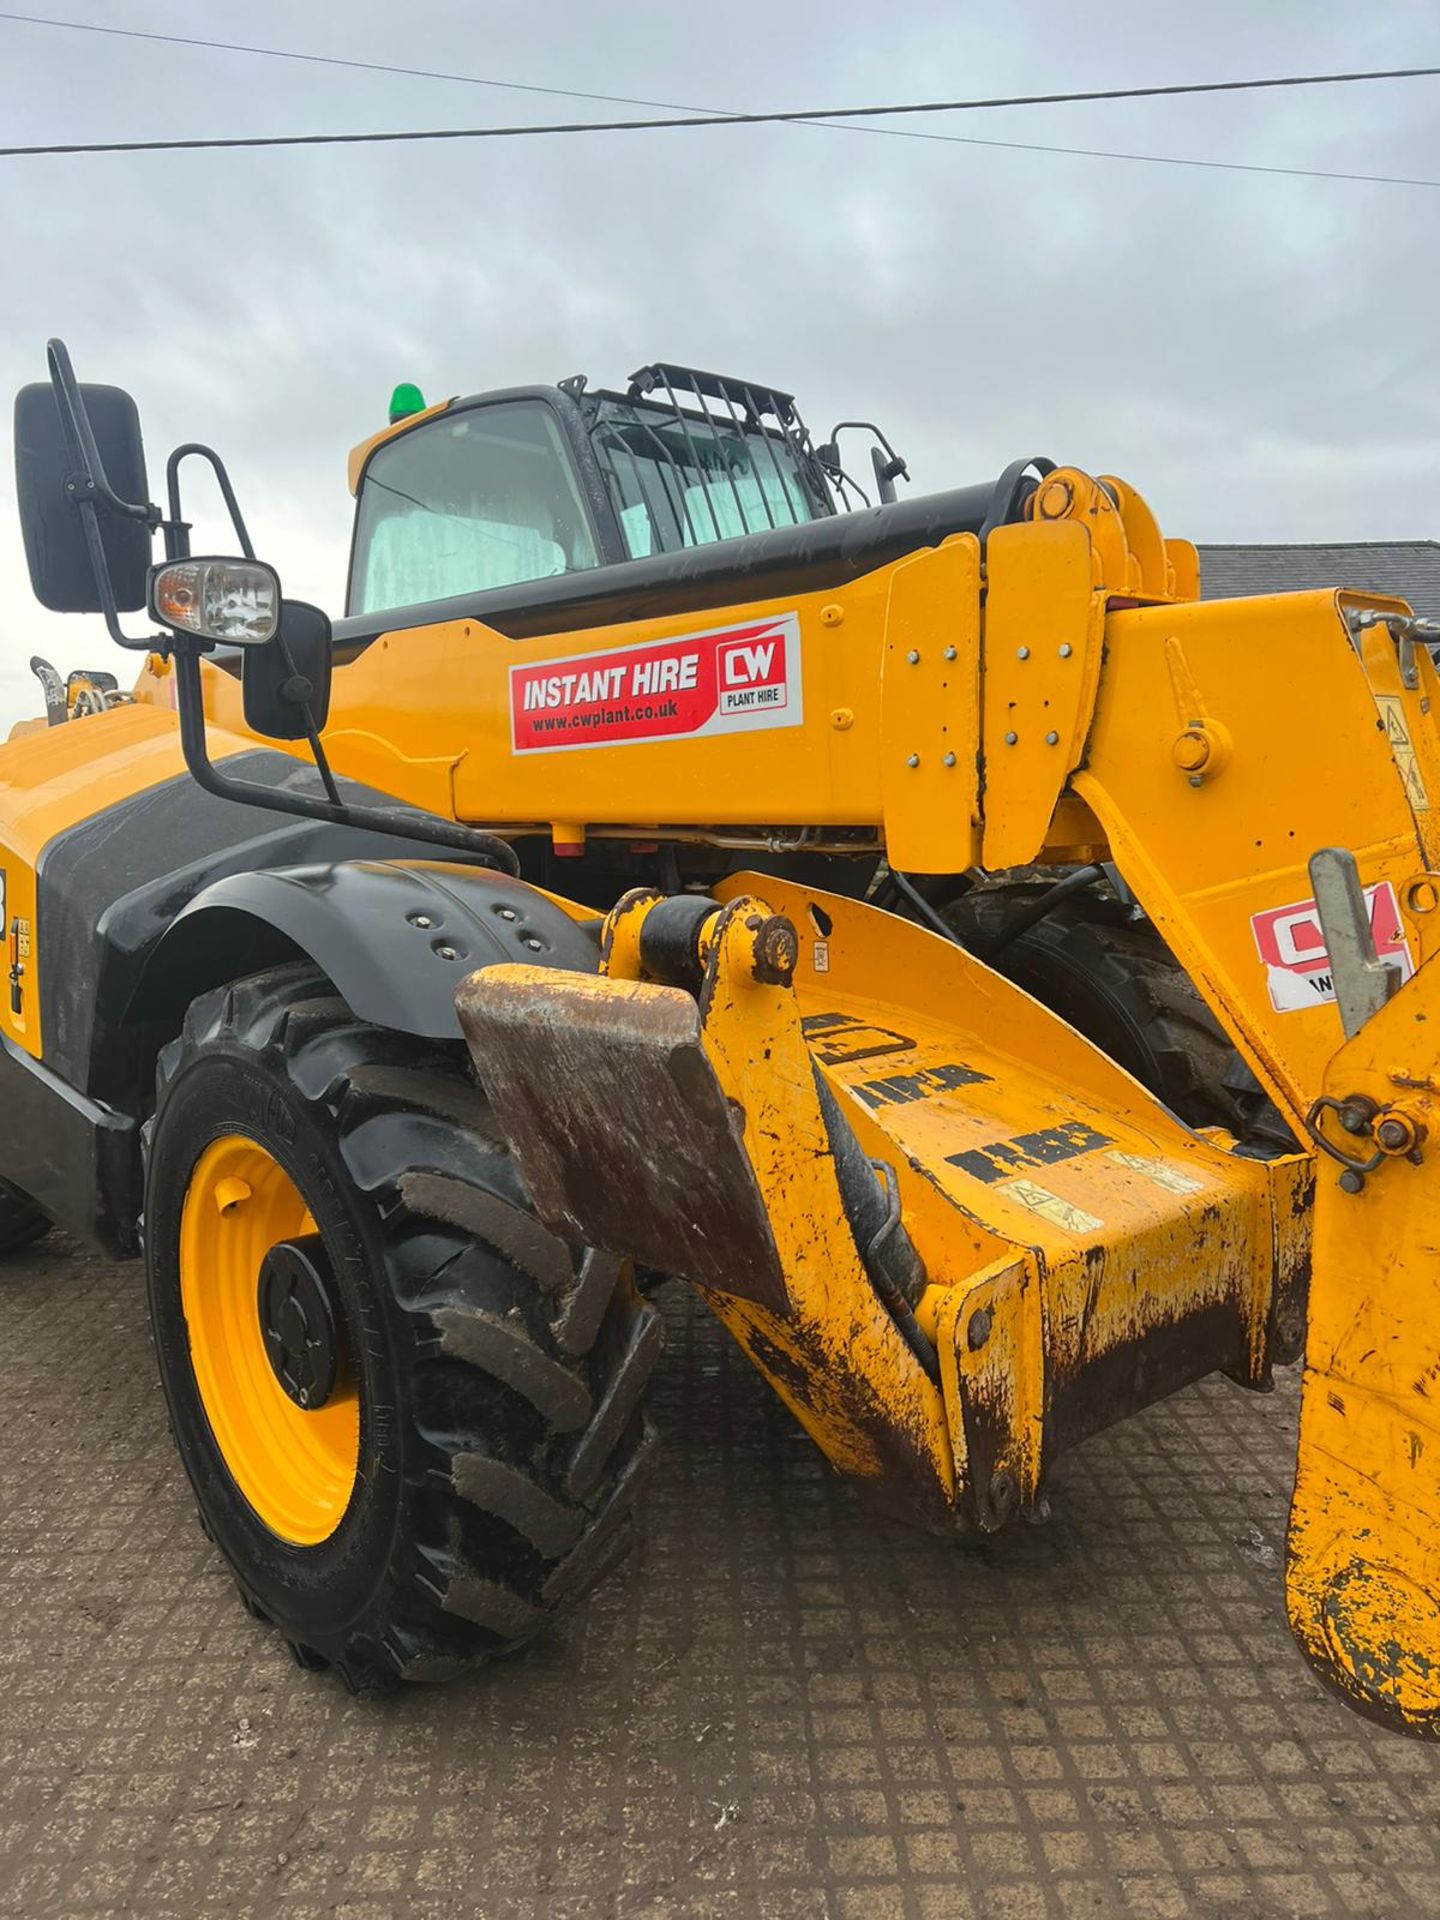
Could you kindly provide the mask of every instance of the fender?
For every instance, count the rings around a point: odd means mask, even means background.
[[[433,1041],[462,1040],[452,996],[460,980],[478,967],[514,960],[594,974],[599,966],[599,921],[584,908],[570,908],[523,882],[481,868],[421,859],[329,862],[232,873],[206,884],[147,948],[133,990],[103,1027],[97,1088],[85,1090],[7,1043],[0,1045],[6,1163],[16,1181],[66,1228],[120,1258],[135,1254],[141,1199],[139,1123],[147,1109],[156,1056],[198,993],[266,966],[306,956],[325,972],[358,1017]],[[117,986],[131,948],[115,946]]]
[[[404,995],[360,976],[365,936],[327,937],[320,924],[326,900],[353,899],[343,878],[319,888],[264,887],[269,875],[338,864],[433,861],[433,848],[369,830],[264,812],[206,794],[185,773],[147,784],[142,767],[128,797],[86,814],[83,783],[70,795],[72,818],[45,841],[35,866],[37,970],[30,975],[41,1015],[43,1060],[8,1042],[0,1048],[0,1159],[9,1177],[61,1225],[116,1255],[134,1253],[141,1201],[139,1127],[150,1107],[157,1051],[176,1030],[190,1000],[211,986],[310,953],[352,981],[355,994],[380,1017],[403,1017]],[[521,955],[595,967],[594,944],[562,944],[580,938],[557,906],[532,906],[528,894],[515,922],[493,913],[497,929],[517,929]],[[316,775],[287,754],[261,748],[233,756],[231,766],[262,785],[313,787]],[[414,1030],[442,1037],[448,1012],[440,953],[428,952],[430,966],[417,971]],[[459,896],[439,908],[455,923],[464,919],[463,901],[483,915],[472,888],[487,876],[457,863]],[[243,883],[224,908],[205,914],[213,888],[231,878]],[[487,944],[471,926],[455,949],[479,961]],[[342,780],[345,797],[394,803],[391,797]],[[425,930],[404,923],[415,944]],[[542,942],[539,951],[522,945],[527,935]],[[403,953],[403,966],[414,968],[414,949]]]
[[[521,880],[461,863],[404,860],[327,863],[230,875],[209,885],[179,914],[145,967],[136,1012],[177,1011],[206,986],[234,976],[236,952],[278,954],[277,940],[317,964],[358,1018],[424,1039],[447,1041],[463,1038],[453,998],[460,981],[479,967],[513,961],[593,974],[598,969],[600,920],[586,910],[567,907]]]
[[[434,860],[434,847],[369,830],[265,811],[210,795],[183,772],[86,815],[56,833],[41,851],[36,870],[38,985],[44,1064],[78,1092],[126,1114],[143,1113],[153,1081],[153,1057],[135,1027],[137,998],[150,963],[186,907],[224,878],[328,862]],[[248,781],[282,790],[319,791],[315,774],[287,754],[263,749],[232,756],[226,765]],[[187,999],[208,986],[295,955],[282,936],[243,921],[244,938],[221,971],[193,985]],[[346,800],[395,805],[394,798],[348,781],[339,783]],[[162,1024],[171,1011],[163,1002],[153,1010]]]

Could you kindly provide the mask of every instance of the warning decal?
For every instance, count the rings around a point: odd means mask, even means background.
[[[800,725],[803,718],[799,619],[791,612],[770,619],[594,653],[510,667],[512,748],[516,754],[628,742],[634,743]]]
[[[1025,1179],[1015,1179],[996,1189],[1049,1223],[1078,1236],[1100,1230],[1104,1224],[1100,1219],[1038,1184]]]
[[[1205,1183],[1192,1177],[1168,1162],[1117,1150],[1106,1156],[1113,1162],[1176,1195],[1188,1195],[1205,1191]]]
[[[1402,700],[1395,695],[1375,694],[1375,701],[1385,728],[1386,738],[1403,781],[1408,801],[1413,811],[1429,810],[1430,801],[1407,724]]]
[[[1335,1000],[1333,981],[1316,905],[1313,899],[1255,914],[1250,921],[1260,959],[1266,968],[1271,1004],[1279,1012],[1294,1011]],[[1403,982],[1415,971],[1404,935],[1394,886],[1388,881],[1364,889],[1377,958],[1397,968]]]

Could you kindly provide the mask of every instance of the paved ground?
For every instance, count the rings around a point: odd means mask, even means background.
[[[1440,1915],[1440,1753],[1378,1732],[1321,1690],[1294,1653],[1283,1622],[1279,1564],[1295,1410],[1291,1391],[1263,1401],[1214,1382],[1088,1446],[1062,1469],[1052,1525],[965,1552],[871,1523],[702,1315],[677,1303],[658,1410],[669,1438],[645,1553],[563,1635],[469,1685],[365,1705],[292,1668],[272,1636],[248,1619],[194,1521],[154,1388],[137,1275],[59,1245],[0,1265],[0,1914],[129,1914],[517,1920],[992,1920],[1079,1916]]]

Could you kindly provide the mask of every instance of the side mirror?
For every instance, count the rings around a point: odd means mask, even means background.
[[[317,734],[324,727],[328,715],[333,661],[330,618],[319,608],[298,600],[285,600],[281,605],[279,631],[268,644],[245,648],[241,670],[245,724],[254,732],[270,739],[295,740],[308,738],[311,721]]]
[[[85,482],[69,449],[54,388],[46,383],[22,387],[14,403],[17,492],[24,546],[33,591],[42,605],[54,611],[84,613],[105,611],[86,540],[85,521],[76,504]],[[110,491],[122,501],[142,504],[149,498],[138,410],[130,395],[114,386],[84,385],[78,389]],[[100,535],[119,612],[144,608],[151,546],[150,529],[144,520],[117,513],[96,492]]]

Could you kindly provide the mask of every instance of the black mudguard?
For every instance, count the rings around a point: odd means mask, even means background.
[[[501,962],[520,962],[594,973],[599,965],[599,919],[580,923],[527,883],[484,868],[439,861],[370,861],[314,865],[234,875],[211,884],[179,915],[147,966],[139,1000],[142,1018],[158,1006],[179,1007],[217,978],[237,944],[265,928],[316,962],[358,1018],[430,1040],[462,1039],[454,1002],[456,986],[472,970]]]

